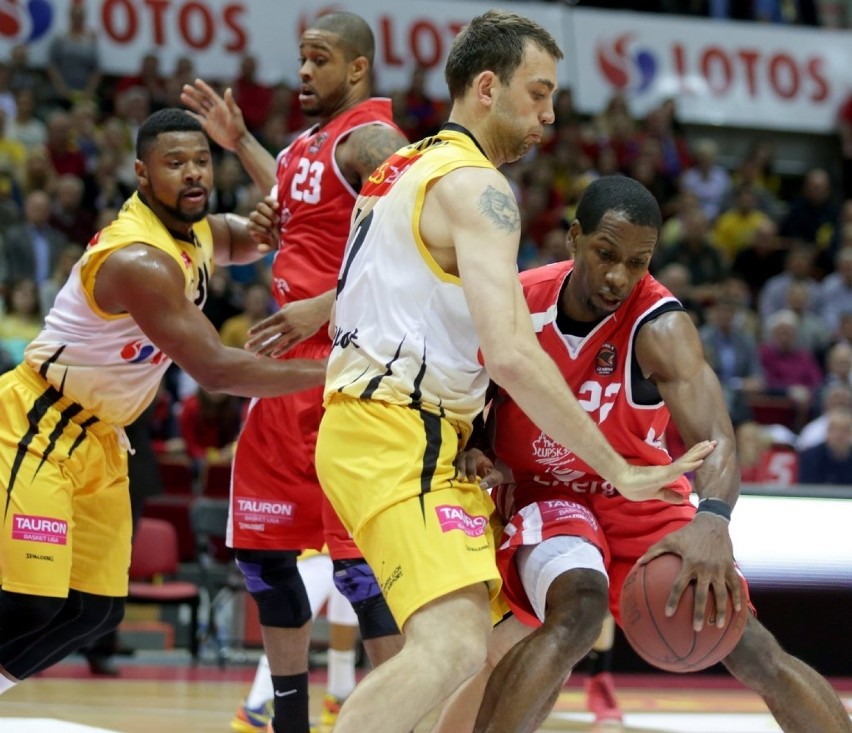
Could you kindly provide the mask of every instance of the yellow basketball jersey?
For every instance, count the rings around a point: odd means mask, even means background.
[[[106,422],[121,426],[132,423],[151,401],[171,360],[153,344],[128,314],[108,314],[96,306],[93,294],[97,273],[108,256],[120,248],[136,243],[143,243],[167,253],[179,264],[184,274],[186,296],[201,309],[206,299],[209,276],[212,271],[213,239],[209,223],[205,220],[195,224],[193,242],[176,238],[135,193],[123,206],[115,221],[98,233],[72,271],[45,320],[45,327],[25,350],[25,361],[55,388]]]
[[[326,399],[337,393],[394,404],[414,406],[453,419],[469,422],[482,410],[488,379],[479,358],[479,344],[459,278],[443,271],[428,250],[420,235],[420,219],[427,187],[451,171],[464,167],[494,167],[470,136],[459,129],[444,129],[436,135],[401,149],[375,171],[364,186],[353,213],[353,224],[339,277],[335,316],[335,336],[327,374]]]

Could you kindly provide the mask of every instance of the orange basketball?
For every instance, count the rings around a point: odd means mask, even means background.
[[[703,629],[698,633],[693,629],[694,583],[687,587],[673,616],[665,616],[666,601],[682,563],[680,556],[670,553],[661,555],[642,565],[636,564],[625,579],[620,601],[621,625],[626,637],[636,652],[649,663],[661,669],[674,672],[690,672],[704,669],[724,659],[734,648],[741,638],[750,612],[745,602],[740,612],[735,612],[729,596],[725,627],[720,628],[715,625],[715,600],[711,591],[708,600],[708,611]],[[745,583],[743,579],[743,598],[747,598]]]

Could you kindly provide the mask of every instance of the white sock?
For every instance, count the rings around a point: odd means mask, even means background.
[[[10,679],[2,674],[0,674],[0,695],[12,688],[19,683]]]
[[[341,699],[347,698],[356,685],[355,674],[355,661],[356,655],[354,650],[340,651],[329,649],[328,654],[328,681],[327,692]]]
[[[256,674],[245,704],[248,708],[258,708],[268,700],[272,699],[274,694],[270,670],[267,658],[265,654],[259,660]]]

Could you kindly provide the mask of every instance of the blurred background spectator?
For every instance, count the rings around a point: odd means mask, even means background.
[[[8,288],[15,282],[25,278],[32,280],[38,286],[52,275],[60,255],[67,243],[66,236],[50,225],[51,202],[47,192],[36,190],[27,195],[24,206],[24,217],[20,224],[10,226],[3,235],[0,251],[0,283]]]
[[[86,5],[81,2],[72,2],[68,8],[69,26],[66,32],[55,37],[50,45],[47,74],[52,86],[52,96],[54,101],[68,110],[74,103],[82,98],[95,99],[101,78],[100,62],[95,31],[87,26]]]
[[[798,408],[797,422],[801,425],[810,412],[813,398],[823,381],[822,372],[813,353],[807,349],[796,345],[799,320],[792,310],[779,310],[770,316],[766,325],[766,338],[759,348],[759,359],[765,377],[767,390],[771,394],[788,396]]]
[[[708,322],[701,328],[700,333],[706,359],[720,380],[730,416],[735,425],[751,419],[752,415],[747,402],[748,395],[762,393],[766,386],[758,353],[757,342],[748,329],[743,327],[740,304],[731,297],[719,299],[709,311]]]
[[[852,411],[847,407],[837,407],[830,410],[827,414],[826,436],[824,441],[802,451],[799,455],[799,469],[798,482],[808,484],[823,484],[846,485],[852,484]]]

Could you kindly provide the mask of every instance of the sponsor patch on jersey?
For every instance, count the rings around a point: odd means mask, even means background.
[[[325,143],[328,138],[328,133],[324,132],[316,136],[308,148],[308,152],[314,155],[318,153],[321,149]]]
[[[447,505],[440,505],[435,508],[436,513],[443,532],[447,532],[455,530],[460,530],[470,537],[475,537],[482,536],[485,532],[488,522],[487,516],[477,515],[472,516],[459,506]]]
[[[158,350],[154,345],[137,339],[126,344],[120,349],[120,356],[122,360],[128,363],[139,363],[148,360],[155,365],[161,363],[165,357],[162,351]]]
[[[617,352],[615,347],[611,344],[607,342],[602,345],[597,354],[595,360],[595,370],[598,375],[604,376],[611,375],[615,370],[617,366]]]
[[[12,539],[30,541],[56,545],[67,545],[68,522],[64,520],[42,516],[14,514],[12,518]]]

